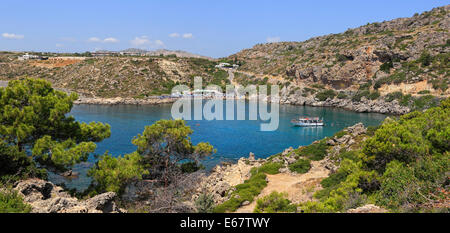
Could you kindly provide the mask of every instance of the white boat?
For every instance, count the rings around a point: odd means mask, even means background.
[[[324,126],[324,122],[317,117],[311,118],[304,117],[300,117],[297,119],[290,120],[292,121],[290,122],[296,126],[306,127],[313,126]]]

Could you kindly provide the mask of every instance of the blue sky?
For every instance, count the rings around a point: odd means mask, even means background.
[[[349,28],[357,27],[370,22],[379,22],[400,17],[410,17],[415,13],[429,10],[450,3],[447,1],[431,0],[364,1],[360,0],[320,1],[295,1],[271,0],[246,1],[180,0],[115,0],[65,1],[43,0],[36,1],[24,0],[1,0],[0,29],[0,50],[74,52],[92,51],[101,49],[118,50],[134,47],[152,50],[162,48],[174,50],[178,49],[213,57],[224,57],[259,43],[274,41],[302,41],[315,36],[342,32]]]

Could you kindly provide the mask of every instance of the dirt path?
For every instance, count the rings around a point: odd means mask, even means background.
[[[297,174],[281,173],[274,175],[267,175],[268,181],[268,185],[262,190],[261,194],[257,196],[251,204],[244,206],[240,207],[235,213],[252,213],[256,205],[256,200],[268,195],[275,191],[280,192],[284,192],[288,194],[287,198],[294,203],[298,203],[307,201],[312,200],[312,196],[314,192],[320,189],[320,181],[324,178],[328,177],[329,171],[322,165],[321,161],[312,161],[312,167],[308,173],[302,174]]]

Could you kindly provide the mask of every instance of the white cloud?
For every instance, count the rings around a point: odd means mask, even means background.
[[[269,37],[265,40],[269,43],[271,43],[280,42],[280,37]]]
[[[111,37],[107,38],[102,41],[105,43],[115,43],[119,42],[119,40],[115,38]]]
[[[24,35],[20,35],[12,33],[3,33],[2,36],[3,38],[10,39],[23,39],[24,37]]]
[[[139,37],[134,37],[136,38],[130,41],[130,42],[133,46],[138,47],[144,46],[145,45],[150,44],[150,41],[147,36],[143,36]]]
[[[164,45],[164,44],[161,40],[157,40],[153,43],[158,47],[163,47]]]
[[[180,34],[178,33],[172,33],[168,35],[170,36],[168,37],[175,38],[180,37]]]
[[[103,40],[97,37],[92,37],[88,39],[88,42],[95,42],[110,43],[115,43],[119,42],[119,40],[115,38],[111,37],[103,39]]]
[[[142,48],[148,46],[152,48],[158,48],[163,47],[165,46],[162,40],[150,40],[148,36],[139,36],[141,37],[136,37],[132,40],[130,42],[131,45],[135,47]]]
[[[99,42],[102,41],[98,38],[96,37],[92,37],[87,40],[90,42]]]
[[[59,43],[55,45],[55,47],[60,48],[64,47],[64,45]]]
[[[193,38],[193,34],[191,33],[185,33],[184,35],[183,33],[183,38],[187,38],[188,39]]]

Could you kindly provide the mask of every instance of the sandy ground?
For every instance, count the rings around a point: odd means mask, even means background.
[[[256,205],[256,200],[268,195],[275,191],[280,192],[284,192],[288,194],[287,198],[294,203],[298,203],[307,201],[312,200],[312,196],[314,192],[320,189],[320,181],[324,178],[328,177],[329,171],[321,165],[321,161],[312,161],[312,167],[308,173],[302,174],[297,174],[281,173],[274,175],[267,175],[268,180],[268,184],[262,191],[260,195],[258,195],[252,203],[246,206],[243,206],[236,210],[236,213],[252,213]]]

